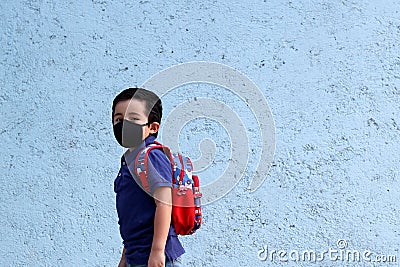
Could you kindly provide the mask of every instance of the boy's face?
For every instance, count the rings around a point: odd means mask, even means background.
[[[113,125],[115,125],[119,122],[125,119],[134,123],[139,124],[144,124],[148,123],[148,113],[146,110],[146,102],[134,98],[130,100],[124,100],[117,103],[115,107]],[[142,126],[143,132],[142,141],[146,138],[151,134],[156,133],[158,130],[160,125],[156,122],[153,122],[149,125]]]

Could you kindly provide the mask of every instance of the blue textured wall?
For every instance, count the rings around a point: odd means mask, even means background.
[[[376,254],[396,255],[399,263],[400,228],[399,157],[400,145],[400,5],[396,0],[372,1],[219,1],[168,3],[161,1],[15,1],[7,0],[0,3],[1,80],[0,227],[0,266],[116,266],[122,249],[118,229],[113,187],[122,150],[113,139],[110,114],[111,101],[120,90],[128,86],[140,85],[155,73],[178,63],[201,60],[220,62],[243,72],[257,84],[267,100],[274,116],[277,140],[274,164],[262,186],[254,194],[246,191],[247,182],[244,178],[231,192],[218,201],[204,207],[205,225],[196,235],[182,238],[187,252],[184,258],[187,266],[268,266],[271,262],[258,260],[258,251],[267,245],[271,249],[297,250],[337,248],[336,240],[345,239],[351,249],[369,249]],[[182,149],[198,157],[197,144],[199,138],[189,134],[191,129],[205,137],[210,136],[217,142],[217,150],[225,153],[227,135],[217,122],[201,119],[187,124],[188,134],[182,133]],[[223,90],[212,90],[208,87],[185,86],[164,97],[166,109],[210,89],[216,97],[222,97],[240,113],[247,114],[246,106]],[[219,157],[210,173],[217,173],[225,167],[224,157]],[[276,266],[309,266],[307,262],[275,262]],[[395,266],[395,264],[359,262],[353,266]],[[325,260],[322,266],[344,266],[345,262]]]

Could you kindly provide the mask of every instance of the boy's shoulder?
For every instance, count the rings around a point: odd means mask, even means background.
[[[171,164],[169,159],[165,153],[164,152],[162,148],[159,148],[155,147],[150,150],[148,154],[148,160],[152,163],[155,168],[166,168],[170,169],[171,168]],[[154,142],[151,144],[155,144]],[[148,148],[150,147],[148,146],[147,146]]]
[[[144,183],[149,185],[150,192],[153,194],[156,188],[161,186],[165,186],[172,187],[172,168],[171,163],[168,157],[166,156],[161,148],[149,146],[155,142],[146,143],[146,148],[139,152],[138,158],[135,165],[136,174],[142,181],[144,178],[148,181]],[[141,175],[144,175],[141,173],[145,173],[143,178]],[[146,149],[150,149],[150,151],[146,151]],[[147,164],[145,163],[147,159]]]
[[[164,157],[168,159],[163,150],[164,149],[160,148],[164,146],[159,142],[158,142],[154,136],[150,135],[143,141],[145,141],[144,145],[145,145],[141,152],[143,152],[143,149],[150,149],[149,153],[148,154],[153,156],[156,155],[161,158]]]
[[[144,162],[147,156],[147,163],[150,170],[153,169],[160,173],[161,172],[168,175],[172,173],[172,168],[170,160],[162,148],[162,144],[159,143],[154,136],[150,136],[145,139],[145,147],[141,150],[137,156],[140,162]]]

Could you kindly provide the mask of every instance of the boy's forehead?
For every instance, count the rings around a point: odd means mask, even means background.
[[[146,109],[146,102],[138,99],[133,98],[129,100],[125,100],[118,102],[115,108],[115,113],[120,113],[124,114],[129,113],[135,113],[143,115],[148,116],[148,113]]]

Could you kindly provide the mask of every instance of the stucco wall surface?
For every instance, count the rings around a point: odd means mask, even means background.
[[[5,0],[0,2],[0,115],[0,192],[0,266],[117,266],[122,248],[117,221],[113,186],[123,149],[114,141],[111,125],[111,101],[119,91],[129,86],[139,86],[157,72],[177,64],[192,61],[218,62],[239,70],[257,84],[273,114],[276,132],[276,148],[273,165],[259,189],[252,193],[246,190],[260,155],[256,120],[242,98],[219,86],[197,84],[181,86],[163,97],[166,114],[179,104],[197,97],[210,97],[224,102],[243,119],[250,141],[248,169],[238,184],[222,198],[203,207],[204,224],[197,234],[180,238],[187,252],[183,259],[186,266],[398,266],[400,259],[400,195],[399,190],[400,132],[400,4],[394,0],[372,1],[174,1],[120,1],[102,0],[84,1]],[[200,174],[205,183],[217,177],[228,166],[230,136],[217,120],[199,118],[187,123],[179,134],[181,150],[193,158],[200,157],[198,144],[204,137],[214,140],[217,153],[213,163]],[[344,244],[346,249],[372,252],[371,259],[378,255],[395,255],[398,263],[331,260],[328,255],[320,262],[271,259],[260,260],[259,250],[314,250],[319,253],[325,250],[336,249]]]

